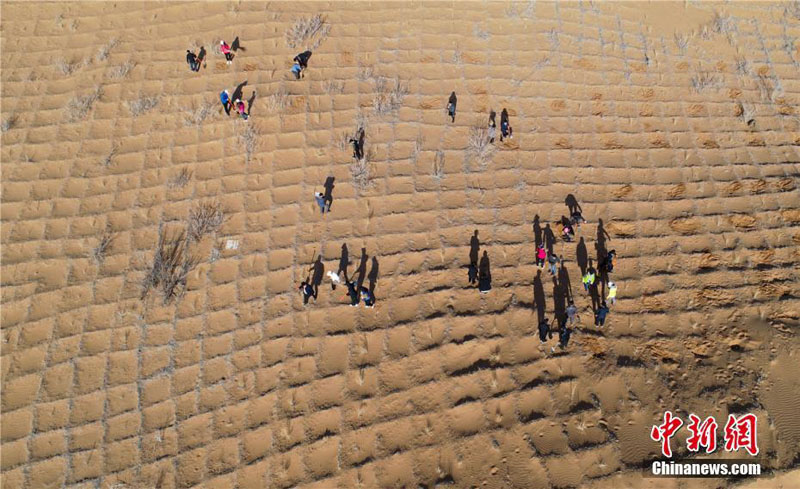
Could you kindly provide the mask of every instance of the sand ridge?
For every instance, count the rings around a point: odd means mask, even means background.
[[[525,487],[678,487],[678,481],[644,481],[639,468],[659,449],[646,435],[665,409],[716,416],[747,411],[757,413],[765,467],[781,470],[797,467],[797,384],[786,372],[796,363],[800,232],[798,82],[800,14],[792,3],[660,4],[422,2],[413,4],[280,2],[188,3],[5,3],[2,12],[2,223],[2,487]],[[543,296],[548,319],[553,315],[554,284],[534,264],[535,220],[556,232],[569,194],[576,196],[586,218],[575,243],[555,242],[582,319],[564,353],[538,342],[536,305]],[[156,288],[142,298],[141,284],[151,267],[160,227],[177,234],[202,204],[219,207],[225,220],[188,249],[197,260],[179,297],[165,305]],[[375,286],[376,309],[353,309],[326,281],[306,308],[295,288],[319,257],[324,270],[337,270],[344,244],[349,252],[349,271]],[[580,287],[580,263],[596,259],[599,241],[619,253],[613,277],[620,291],[604,329],[593,327],[589,300]],[[285,32],[300,18],[319,13],[330,26],[301,82],[293,80]],[[482,155],[466,151],[471,131],[506,106],[515,135]],[[471,237],[475,229],[491,261],[493,291],[483,296],[466,283]],[[369,186],[355,187],[350,149],[341,140],[360,122],[366,125]],[[229,120],[216,95],[245,81],[244,96],[257,93],[249,121]],[[332,212],[322,218],[312,197],[330,175],[335,177]],[[237,36],[245,48],[229,67],[214,46]],[[192,74],[183,60],[186,49],[207,48],[207,66]],[[451,90],[459,95],[455,124],[448,122],[444,108]],[[394,102],[389,95],[396,79],[405,93]],[[780,487],[796,470],[764,482]],[[725,487],[726,481],[699,481],[703,487]]]

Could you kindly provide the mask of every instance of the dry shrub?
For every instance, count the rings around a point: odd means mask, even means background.
[[[92,256],[96,261],[98,263],[103,263],[105,256],[111,245],[114,239],[114,235],[108,232],[106,232],[101,238],[97,246],[93,249]]]
[[[327,36],[330,30],[330,26],[322,15],[318,14],[309,17],[302,17],[297,19],[291,28],[287,30],[285,34],[287,47],[294,48],[304,44],[307,49],[312,50],[316,49]],[[313,40],[314,43],[306,44]]]
[[[102,162],[103,166],[108,167],[111,165],[112,161],[118,150],[118,149],[115,145],[103,159],[101,162]]]
[[[484,29],[478,24],[476,24],[478,23],[474,24],[473,32],[474,36],[480,39],[485,40],[489,39],[490,35],[489,32]]]
[[[728,35],[736,31],[736,27],[734,19],[729,15],[722,15],[716,10],[713,17],[711,21],[711,27],[713,31],[719,34],[723,34]]]
[[[64,75],[68,76],[76,71],[83,65],[83,61],[73,62],[68,62],[63,58],[59,58],[55,63],[57,69]]]
[[[674,40],[677,47],[682,55],[686,53],[689,41],[689,36],[685,34],[677,34],[677,32],[674,36]]]
[[[762,100],[772,102],[776,94],[776,89],[775,85],[769,76],[763,74],[759,74],[756,81]]]
[[[470,128],[468,139],[466,152],[469,157],[477,161],[482,167],[486,165],[493,155],[496,148],[490,143],[489,138],[488,128],[484,126]]]
[[[158,96],[149,97],[141,95],[138,99],[128,102],[128,106],[131,113],[134,118],[149,111],[156,107],[158,105],[160,97]]]
[[[11,129],[16,123],[19,117],[15,114],[11,114],[3,120],[0,126],[0,130],[4,133]]]
[[[330,95],[341,94],[344,90],[344,82],[335,80],[328,80],[323,83],[323,87],[326,93]]]
[[[179,174],[174,177],[167,183],[170,188],[181,188],[185,186],[191,179],[193,175],[191,171],[184,167]]]
[[[375,113],[379,115],[385,115],[398,109],[402,104],[404,98],[408,93],[408,86],[397,78],[391,82],[383,77],[374,78],[375,90],[376,94],[373,100],[373,108]]]
[[[126,77],[132,70],[136,65],[136,63],[130,60],[129,60],[124,63],[113,67],[109,70],[108,75],[110,78],[117,79]]]
[[[245,149],[245,159],[246,163],[249,163],[257,148],[259,135],[258,131],[253,124],[245,124],[244,131],[241,133],[240,138]]]
[[[185,231],[181,230],[178,234],[167,238],[162,222],[159,226],[159,234],[157,247],[154,254],[152,267],[143,280],[141,300],[145,298],[150,289],[160,289],[165,306],[173,297],[178,295],[179,288],[185,290],[186,282],[189,272],[199,263],[198,259],[192,256],[188,248],[188,242]]]
[[[444,168],[445,158],[445,154],[443,150],[438,150],[434,158],[433,167],[433,177],[437,179],[441,179],[445,176]]]
[[[351,174],[354,186],[359,193],[366,190],[372,186],[371,165],[367,158],[364,158],[353,162],[349,167]]]
[[[98,61],[103,61],[107,59],[111,50],[120,42],[114,38],[100,48],[98,52],[96,57]]]
[[[418,160],[419,155],[422,149],[424,142],[422,135],[418,135],[414,143],[410,159],[415,165]]]
[[[184,126],[201,125],[208,116],[212,114],[215,104],[206,100],[198,107],[193,110],[189,110],[187,115],[184,120]]]
[[[750,73],[751,68],[750,63],[746,58],[739,56],[735,58],[736,69],[737,73],[741,75],[746,75]]]
[[[69,101],[66,108],[67,110],[67,120],[70,122],[78,121],[86,117],[95,102],[99,99],[102,94],[102,90],[99,85],[95,90],[95,91],[87,95],[75,97]]]
[[[222,224],[224,219],[224,215],[218,202],[206,202],[199,204],[190,210],[189,214],[187,227],[188,239],[191,241],[200,241],[205,234],[216,232]]]
[[[275,93],[271,95],[267,98],[267,106],[269,111],[274,112],[280,112],[284,110],[288,104],[289,100],[289,96],[284,86],[282,84]]]
[[[359,66],[357,73],[356,72],[356,77],[358,81],[366,81],[372,79],[374,74],[374,70],[372,66]]]
[[[331,137],[333,146],[340,151],[345,151],[348,149],[350,138],[353,137],[349,132],[341,132],[336,135]]]
[[[698,93],[704,90],[709,87],[717,87],[720,83],[719,77],[716,75],[706,71],[701,71],[692,76],[691,81],[692,88]]]

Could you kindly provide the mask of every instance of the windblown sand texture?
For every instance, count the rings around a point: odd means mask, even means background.
[[[756,412],[764,466],[777,472],[746,487],[797,487],[800,438],[798,326],[800,322],[800,171],[800,4],[761,3],[339,2],[119,3],[2,3],[2,488],[367,488],[728,487],[726,480],[643,480],[641,469],[659,449],[648,433],[666,409],[725,419],[728,412]],[[569,194],[575,195],[588,221],[577,233],[583,244],[556,242],[582,318],[565,352],[537,339],[537,305],[553,317],[553,281],[534,265],[534,218],[556,232]],[[225,218],[186,250],[197,261],[178,297],[165,304],[157,289],[142,297],[142,283],[152,266],[161,224],[173,236],[201,204],[218,205]],[[349,248],[349,273],[374,284],[378,307],[355,309],[324,281],[317,301],[304,307],[296,288],[319,255],[324,271],[337,269],[343,244]],[[590,303],[580,284],[579,260],[596,259],[598,237],[619,254],[612,279],[619,284],[618,300],[602,330],[592,325]],[[322,13],[331,29],[319,37],[306,77],[296,82],[289,72],[292,57],[310,43],[288,48],[284,34],[299,18]],[[470,132],[486,126],[488,111],[508,108],[515,137],[480,153],[466,152]],[[365,123],[370,186],[360,191],[353,184],[346,140],[359,120]],[[466,283],[471,238],[475,229],[491,263],[494,290],[484,296]],[[249,122],[226,117],[216,97],[246,80],[244,99],[257,92]],[[322,218],[312,198],[329,176],[336,177],[332,212]],[[184,51],[204,45],[209,55],[201,73],[189,72]],[[229,67],[216,47],[238,35],[243,48]],[[444,109],[451,90],[458,94],[457,120],[450,124]],[[672,443],[679,456],[685,455],[685,429]]]

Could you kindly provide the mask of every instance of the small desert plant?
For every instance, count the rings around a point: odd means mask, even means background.
[[[108,167],[111,165],[112,161],[118,150],[118,149],[115,145],[108,154],[103,158],[102,162],[103,166]]]
[[[438,150],[434,158],[432,174],[434,178],[439,179],[443,178],[445,174],[444,169],[445,155],[443,150]]]
[[[759,89],[762,100],[772,102],[774,97],[775,91],[775,86],[770,78],[770,77],[760,74],[756,80],[757,85]]]
[[[254,153],[257,148],[258,142],[258,132],[256,128],[251,124],[246,124],[245,128],[243,132],[240,136],[241,141],[244,145],[245,149],[246,162],[249,163]]]
[[[750,73],[750,63],[746,58],[737,56],[735,59],[736,69],[737,73],[741,75],[746,75]]]
[[[728,35],[736,31],[736,27],[734,19],[729,15],[722,15],[716,10],[713,17],[711,21],[711,27],[713,31],[719,34],[723,34]]]
[[[100,48],[96,56],[98,61],[103,61],[107,59],[109,55],[111,50],[120,42],[116,39],[112,39]]]
[[[488,128],[483,126],[470,128],[466,152],[468,156],[478,161],[481,166],[483,166],[487,163],[494,153],[495,149],[494,145],[490,143]]]
[[[340,151],[346,151],[350,143],[350,139],[354,136],[348,132],[340,132],[336,136],[332,136],[332,145]]]
[[[310,50],[316,49],[327,36],[330,30],[330,26],[322,15],[317,14],[310,17],[302,17],[296,20],[293,26],[287,30],[285,34],[287,47],[294,48],[309,42],[315,39],[313,43],[305,45]]]
[[[99,85],[95,90],[95,91],[87,95],[75,97],[70,100],[67,105],[67,121],[72,122],[85,118],[91,109],[94,103],[99,99],[102,94],[102,89]]]
[[[289,96],[284,86],[280,86],[278,90],[273,94],[268,97],[267,101],[267,105],[268,109],[272,112],[279,112],[283,111],[289,102]]]
[[[474,36],[480,39],[485,40],[489,38],[490,36],[489,32],[483,29],[478,23],[474,24],[473,32]]]
[[[3,133],[7,131],[13,127],[16,123],[19,117],[15,114],[11,114],[3,120],[1,126],[0,124],[0,129]]]
[[[330,95],[341,94],[344,90],[344,83],[340,81],[334,80],[327,80],[323,85],[324,90]]]
[[[117,79],[126,77],[130,72],[136,65],[136,63],[130,60],[129,60],[124,63],[113,67],[109,70],[108,75],[111,78]]]
[[[212,102],[206,100],[198,107],[193,110],[189,110],[188,115],[184,119],[184,126],[201,125],[208,116],[211,115],[215,106]]]
[[[92,256],[97,262],[101,264],[104,260],[105,256],[111,245],[114,239],[114,235],[108,232],[106,232],[101,238],[97,246],[93,249]]]
[[[349,167],[353,181],[354,186],[358,192],[368,189],[372,184],[370,164],[367,158],[356,160]]]
[[[394,111],[402,105],[403,98],[408,94],[408,86],[396,77],[391,84],[385,77],[379,77],[374,80],[376,96],[373,100],[373,108],[375,113],[379,115],[383,115]]]
[[[74,63],[66,61],[64,58],[58,58],[55,63],[57,69],[64,75],[69,76],[80,68],[84,64],[81,62],[74,62]]]
[[[150,289],[157,288],[161,290],[163,301],[165,305],[174,297],[178,295],[179,287],[185,288],[188,274],[197,264],[198,260],[189,253],[185,230],[172,237],[167,237],[162,222],[159,226],[158,241],[151,268],[143,280],[141,300],[145,298]]]
[[[168,182],[168,186],[172,188],[182,188],[191,180],[193,173],[186,168],[183,168],[178,175],[174,177]]]
[[[159,102],[159,96],[148,97],[141,95],[138,99],[128,102],[128,106],[131,113],[134,117],[138,117],[138,116],[151,110],[157,106]]]
[[[356,76],[358,81],[365,81],[369,80],[373,77],[374,73],[374,68],[371,66],[359,66]]]
[[[415,140],[411,155],[411,161],[415,164],[418,160],[419,155],[422,150],[424,144],[424,140],[421,134]]]
[[[719,78],[715,75],[709,72],[704,71],[700,71],[694,75],[691,79],[691,84],[694,90],[699,93],[709,87],[715,87],[719,85]]]
[[[689,40],[688,35],[684,34],[677,34],[677,32],[674,36],[674,40],[677,47],[681,55],[685,55],[688,46]]]
[[[214,232],[219,229],[222,224],[224,217],[220,204],[216,202],[206,202],[199,204],[190,210],[188,220],[187,232],[189,241],[198,241],[206,234]]]

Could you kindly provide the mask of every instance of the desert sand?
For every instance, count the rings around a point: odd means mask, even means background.
[[[797,376],[800,285],[800,3],[288,2],[191,3],[123,2],[62,3],[2,2],[2,86],[2,488],[435,488],[800,487],[800,383]],[[768,475],[756,480],[647,479],[642,470],[660,449],[648,434],[667,409],[724,420],[729,412],[758,414],[759,457]],[[602,329],[593,325],[590,299],[582,289],[580,265],[603,247],[616,250],[617,301]],[[534,264],[535,225],[557,231],[571,194],[587,219],[572,244],[557,238],[553,250],[566,260],[556,283]],[[310,274],[338,270],[345,246],[347,271],[375,290],[376,308],[350,307],[344,286],[319,285],[318,297],[305,306],[296,286]],[[572,292],[581,315],[566,350],[537,336],[540,310],[549,321],[564,290]],[[490,261],[493,289],[483,295],[466,280],[473,232]],[[161,234],[166,251],[175,242],[173,298],[157,283],[147,290]],[[248,122],[224,113],[217,94],[244,83],[243,100],[255,93]],[[508,109],[515,138],[483,145],[488,113]],[[360,124],[366,131],[366,160],[355,167],[347,140]],[[333,176],[332,211],[322,216],[312,197]],[[290,74],[293,56],[308,47],[314,52],[303,80]],[[320,29],[294,43],[290,30],[321,14]],[[199,73],[189,71],[184,52],[204,47],[209,54]],[[238,36],[241,48],[229,66],[217,46]],[[455,123],[444,112],[451,91],[459,96]],[[672,441],[676,456],[686,456],[685,429]]]

